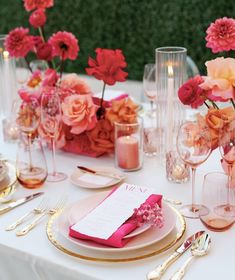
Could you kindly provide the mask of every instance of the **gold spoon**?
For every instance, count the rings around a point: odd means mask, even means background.
[[[179,280],[183,278],[185,274],[186,270],[186,269],[191,262],[194,257],[200,257],[206,255],[210,247],[211,240],[210,236],[206,233],[203,233],[198,239],[196,239],[191,248],[191,256],[187,259],[183,265],[170,279],[171,280]]]

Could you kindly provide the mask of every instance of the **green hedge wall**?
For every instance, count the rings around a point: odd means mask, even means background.
[[[121,48],[125,54],[128,65],[129,79],[133,79],[142,80],[143,65],[148,62],[154,62],[155,58],[154,51],[156,47],[171,45],[183,46],[188,49],[188,53],[196,63],[200,69],[201,73],[205,72],[204,64],[206,60],[216,57],[218,55],[213,55],[210,50],[205,48],[205,31],[211,22],[217,18],[225,16],[230,17],[235,17],[235,4],[234,0],[173,0],[169,1],[165,0],[148,0],[144,1],[136,0],[55,0],[55,6],[47,11],[48,19],[45,29],[48,36],[54,32],[61,30],[65,30],[74,33],[79,40],[80,49],[79,58],[74,62],[67,62],[65,71],[72,72],[84,73],[84,69],[87,65],[88,56],[94,56],[94,49],[98,47],[105,48]],[[21,0],[0,0],[0,33],[6,33],[16,26],[28,27],[28,13],[24,10],[23,5]]]

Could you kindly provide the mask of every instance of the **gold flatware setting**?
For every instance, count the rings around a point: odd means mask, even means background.
[[[205,233],[205,231],[199,231],[189,237],[176,249],[174,253],[163,262],[164,263],[158,266],[147,274],[147,280],[157,280],[161,279],[161,278],[170,265],[174,263],[178,258],[192,246],[197,239]]]
[[[198,257],[205,256],[210,248],[211,240],[210,236],[206,233],[205,233],[202,235],[197,239],[195,241],[191,247],[191,256],[187,259],[183,265],[170,279],[171,280],[181,280],[184,276],[187,268],[191,262],[194,257]]]
[[[23,204],[44,194],[44,192],[37,192],[39,193],[35,193],[19,199],[13,202],[9,203],[5,206],[0,208],[0,214],[3,214],[10,211],[15,208]]]
[[[19,236],[23,236],[30,232],[33,228],[40,223],[44,216],[49,215],[51,216],[63,210],[64,207],[66,203],[66,199],[64,198],[62,198],[57,201],[57,203],[51,208],[45,208],[42,212],[41,214],[37,215],[37,217],[31,222],[21,229],[16,232],[16,235]]]
[[[8,231],[14,230],[14,229],[23,223],[27,220],[36,215],[42,214],[47,208],[48,200],[45,198],[43,198],[39,204],[34,208],[30,211],[28,212],[18,219],[13,223],[6,228],[5,230]]]

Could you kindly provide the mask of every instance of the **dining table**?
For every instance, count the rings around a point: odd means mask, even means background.
[[[235,272],[234,266],[235,243],[235,230],[234,226],[227,230],[222,232],[211,231],[203,225],[199,219],[190,219],[184,218],[185,230],[179,240],[165,251],[135,260],[111,262],[91,260],[70,255],[54,245],[48,237],[48,218],[43,219],[38,225],[25,236],[17,236],[14,231],[5,231],[6,227],[28,211],[32,210],[39,202],[41,198],[36,198],[0,216],[0,280],[26,279],[31,280],[116,280],[124,279],[129,280],[145,280],[148,272],[165,261],[187,237],[201,230],[205,230],[211,237],[211,248],[205,256],[195,258],[186,273],[185,279],[195,280],[202,279],[233,279]],[[46,182],[38,189],[27,189],[17,184],[16,191],[13,196],[13,200],[41,191],[49,200],[52,204],[62,197],[66,198],[66,207],[101,192],[111,190],[111,188],[92,189],[75,185],[71,180],[71,174],[76,170],[78,165],[89,167],[95,167],[99,166],[115,168],[114,154],[106,154],[96,158],[84,156],[57,150],[56,155],[57,170],[65,172],[68,176],[66,180],[59,182]],[[125,182],[132,184],[153,188],[156,193],[162,194],[165,199],[179,200],[184,204],[191,202],[191,182],[177,184],[167,180],[164,164],[157,156],[149,157],[145,156],[142,169],[131,172],[125,172]],[[216,149],[205,162],[197,168],[196,179],[196,201],[200,203],[204,175],[209,172],[216,171],[222,172],[219,153]],[[0,152],[4,158],[14,163],[17,152],[17,143],[5,142],[1,133],[0,142]],[[162,277],[163,280],[171,277],[191,254],[189,249],[173,264],[167,270]],[[51,167],[51,151],[44,146],[49,171]],[[178,211],[181,206],[171,205]],[[141,102],[140,95],[137,99]],[[136,88],[139,90],[140,83]]]

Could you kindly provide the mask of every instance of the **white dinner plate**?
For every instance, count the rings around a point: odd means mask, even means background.
[[[93,251],[108,252],[123,252],[132,250],[136,250],[141,248],[149,246],[160,241],[173,231],[176,223],[176,216],[174,211],[168,204],[163,202],[163,208],[162,206],[164,221],[164,225],[162,228],[152,227],[146,231],[136,236],[131,240],[122,248],[115,248],[106,246],[92,241],[84,240],[73,238],[68,235],[70,226],[79,220],[101,202],[102,202],[109,192],[102,192],[89,197],[88,197],[77,202],[68,207],[61,215],[58,220],[58,230],[60,234],[64,237],[71,243],[75,244],[79,247],[84,249],[88,249]]]
[[[71,182],[75,185],[83,188],[96,189],[100,189],[105,188],[116,185],[117,184],[124,180],[126,177],[126,175],[122,172],[117,169],[116,169],[112,167],[96,166],[94,167],[88,167],[92,169],[92,170],[110,173],[118,175],[121,178],[107,178],[110,181],[104,184],[97,184],[94,182],[99,181],[95,178],[99,179],[99,175],[98,175],[87,173],[79,169],[77,169],[71,174],[70,178]],[[86,174],[93,178],[93,182],[88,182],[81,179],[80,178],[85,174]],[[106,176],[101,176],[104,177]]]

